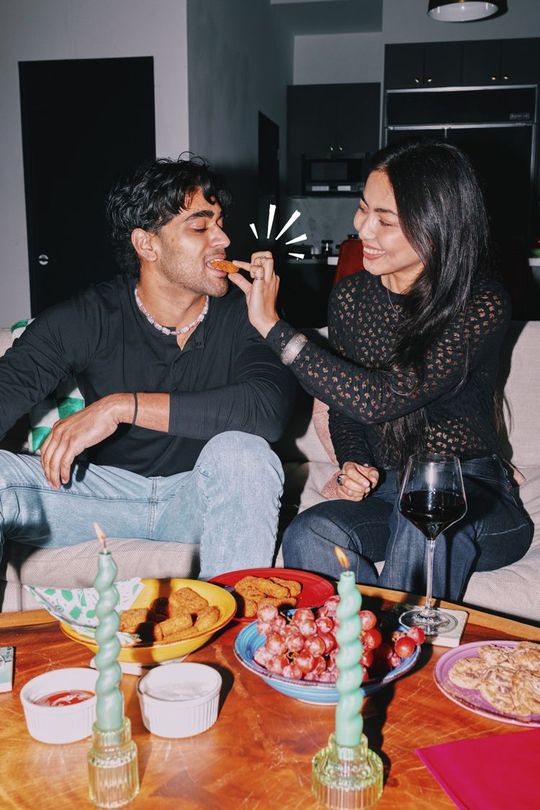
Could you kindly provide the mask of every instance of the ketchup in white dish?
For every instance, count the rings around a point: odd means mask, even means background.
[[[94,697],[94,692],[81,689],[75,689],[56,692],[45,695],[33,701],[35,704],[40,705],[53,707],[64,706],[69,706],[77,704]]]

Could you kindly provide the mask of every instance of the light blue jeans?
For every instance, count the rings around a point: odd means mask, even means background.
[[[200,579],[207,579],[225,571],[271,565],[275,548],[283,475],[281,463],[266,441],[260,437],[232,430],[213,437],[202,450],[193,470],[164,477],[146,477],[118,468],[78,463],[73,466],[71,482],[57,490],[51,487],[45,479],[38,457],[0,451],[0,552],[5,539],[41,548],[73,545],[93,538],[93,522],[98,522],[107,536],[118,538],[138,538],[200,545]]]

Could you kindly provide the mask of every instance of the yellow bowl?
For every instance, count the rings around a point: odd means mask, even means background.
[[[142,644],[121,648],[118,658],[120,662],[137,663],[143,665],[149,665],[177,658],[189,654],[201,646],[213,636],[216,631],[224,627],[233,617],[237,609],[237,604],[233,596],[223,588],[204,581],[170,578],[172,579],[141,579],[144,587],[131,607],[136,608],[148,607],[157,597],[167,597],[176,590],[183,587],[189,587],[208,601],[209,605],[218,607],[220,612],[220,620],[210,628],[180,641],[165,643]],[[75,641],[82,644],[95,653],[99,647],[94,640],[80,634],[69,625],[61,621],[60,627],[66,636]]]

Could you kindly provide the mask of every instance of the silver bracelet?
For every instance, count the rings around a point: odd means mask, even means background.
[[[304,334],[300,333],[296,333],[287,343],[281,353],[280,357],[283,364],[287,366],[291,365],[309,339]]]

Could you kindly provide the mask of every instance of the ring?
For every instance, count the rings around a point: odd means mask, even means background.
[[[256,275],[253,280],[264,280],[264,275]]]
[[[343,481],[344,475],[343,473],[339,473],[336,479],[336,483],[340,486],[343,485]]]

